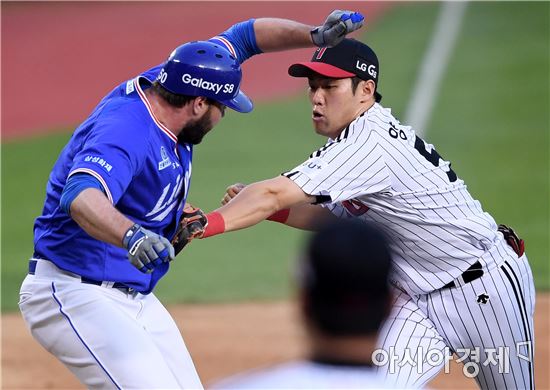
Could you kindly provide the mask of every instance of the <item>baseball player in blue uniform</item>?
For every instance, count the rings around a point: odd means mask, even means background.
[[[192,168],[193,147],[222,119],[226,106],[238,112],[250,112],[253,107],[252,102],[240,89],[241,63],[253,55],[263,52],[310,46],[334,46],[348,33],[361,27],[363,18],[361,14],[347,11],[333,11],[322,26],[314,28],[294,21],[270,18],[252,19],[235,25],[223,33],[207,41],[190,42],[175,49],[165,62],[119,85],[107,95],[77,129],[61,153],[49,177],[43,211],[34,226],[34,252],[20,292],[20,310],[34,338],[73,372],[87,388],[202,388],[192,360],[176,325],[168,312],[152,293],[157,283],[167,272],[176,252],[170,241],[176,234],[188,194]]]

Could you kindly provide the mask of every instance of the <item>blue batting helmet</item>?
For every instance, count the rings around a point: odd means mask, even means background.
[[[166,89],[175,94],[193,96],[203,96],[214,100],[238,112],[250,112],[253,108],[253,103],[240,89],[242,74],[240,65],[236,58],[226,49],[222,46],[208,41],[195,41],[180,46],[173,51],[164,65],[157,78],[158,82]]]

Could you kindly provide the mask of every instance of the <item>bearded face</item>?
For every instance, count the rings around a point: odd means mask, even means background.
[[[180,144],[189,143],[195,145],[199,144],[202,140],[205,135],[214,127],[213,122],[212,113],[212,106],[210,106],[203,116],[195,121],[187,124],[182,128],[178,136],[178,141]]]

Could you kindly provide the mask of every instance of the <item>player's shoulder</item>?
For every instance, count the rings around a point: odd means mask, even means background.
[[[129,99],[126,97],[122,97],[111,100],[107,105],[98,120],[106,126],[111,127],[116,131],[125,132],[131,131],[139,133],[145,133],[149,131],[148,121],[148,112],[139,99]]]
[[[354,143],[359,142],[362,144],[368,141],[371,146],[377,142],[377,136],[373,137],[373,134],[383,135],[386,132],[391,123],[398,122],[391,114],[391,110],[383,107],[376,102],[374,105],[357,117],[346,127],[335,141],[346,143]]]
[[[390,141],[398,138],[405,141],[414,139],[415,133],[412,127],[402,124],[399,119],[394,116],[390,108],[386,108],[378,103],[376,103],[359,118],[358,125],[368,129],[368,131],[373,132],[379,135],[379,140],[384,139]]]
[[[129,98],[126,96],[116,96],[104,102],[85,123],[81,126],[79,130],[83,130],[89,134],[86,137],[86,143],[119,145],[123,149],[131,149],[145,151],[148,141],[152,138],[153,122],[149,117],[147,110],[139,98]]]
[[[351,152],[359,147],[375,147],[377,142],[376,137],[371,137],[373,132],[379,132],[378,127],[372,126],[368,117],[371,110],[373,110],[374,106],[357,117],[344,128],[340,132],[337,137],[328,139],[325,145],[313,152],[309,157],[309,159],[319,157],[328,158],[338,155],[344,150]]]
[[[380,103],[376,103],[371,107],[364,113],[358,118],[358,122],[362,123],[368,127],[372,131],[381,131],[386,129],[392,123],[398,122],[398,120],[393,116],[390,108],[386,108],[379,104]]]

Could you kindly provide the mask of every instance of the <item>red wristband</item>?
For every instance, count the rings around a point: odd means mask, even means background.
[[[266,219],[268,220],[284,224],[288,219],[290,213],[290,209],[282,209],[273,214]]]
[[[223,217],[220,213],[216,212],[210,212],[206,216],[208,223],[205,229],[204,233],[201,238],[204,238],[212,236],[223,233],[225,230],[225,222]]]

